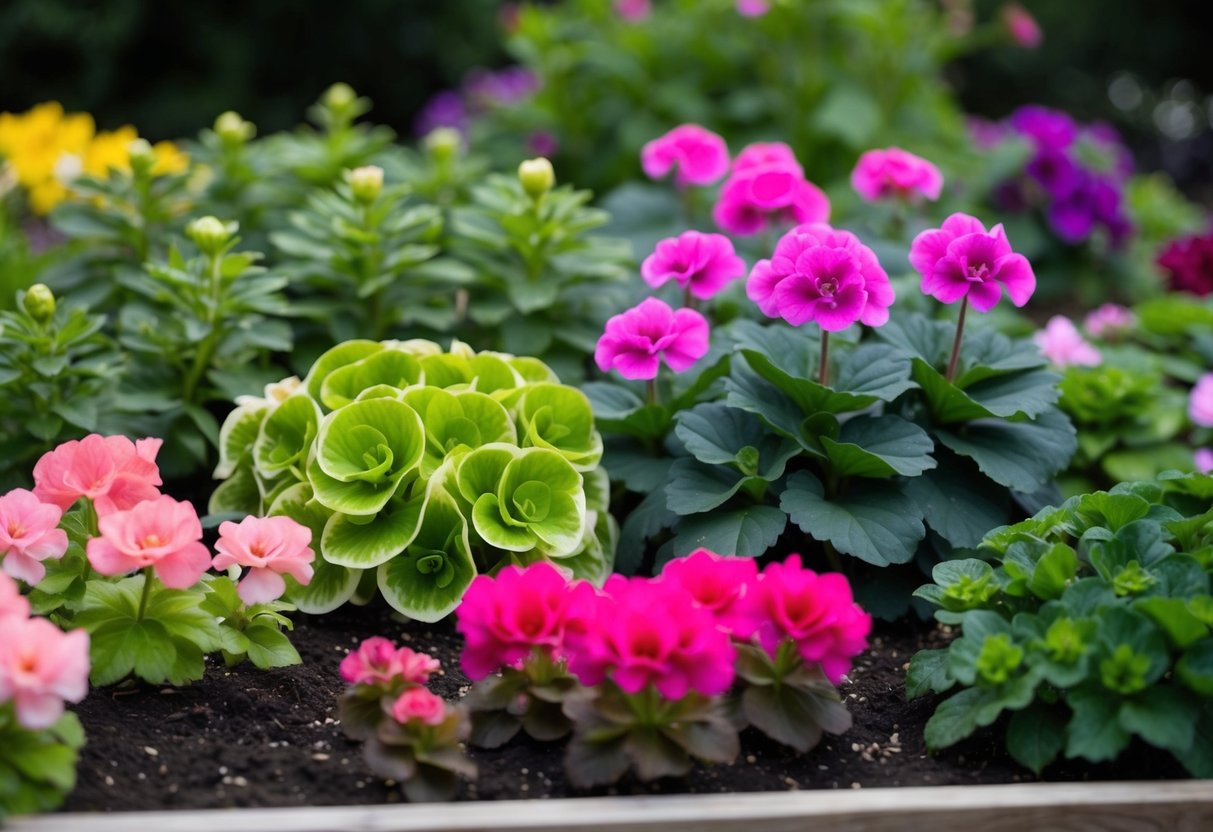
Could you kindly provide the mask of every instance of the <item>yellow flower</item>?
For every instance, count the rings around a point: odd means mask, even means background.
[[[22,114],[0,113],[0,154],[10,163],[19,183],[30,191],[31,205],[37,213],[45,213],[66,195],[66,190],[55,174],[76,171],[95,130],[93,119],[87,114],[65,114],[59,102],[45,102]]]
[[[105,178],[111,169],[126,172],[130,170],[128,145],[137,138],[137,131],[133,126],[127,125],[112,131],[104,131],[97,134],[88,147],[83,162],[83,173],[99,178]]]
[[[183,152],[171,141],[160,141],[153,146],[153,152],[155,153],[156,161],[152,169],[153,175],[158,176],[179,173],[189,169],[189,157]]]

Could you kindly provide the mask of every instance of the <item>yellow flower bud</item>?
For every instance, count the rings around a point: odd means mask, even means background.
[[[347,84],[339,82],[334,84],[325,92],[322,100],[324,105],[331,109],[339,112],[349,109],[356,100],[357,96],[354,90]]]
[[[204,216],[190,222],[186,229],[186,235],[204,253],[213,256],[219,253],[235,234],[238,229],[238,224],[234,222],[225,223],[212,216]]]
[[[373,203],[381,193],[384,181],[384,170],[380,167],[371,165],[355,168],[347,173],[347,179],[355,200],[365,205]]]
[[[254,124],[245,120],[237,113],[233,111],[226,111],[216,118],[213,129],[225,145],[232,146],[238,146],[252,139],[256,134],[256,128]]]
[[[448,127],[441,127],[434,130],[425,136],[424,145],[430,156],[437,162],[448,162],[458,154],[462,144],[462,136],[459,131]]]
[[[554,170],[549,160],[542,157],[523,161],[518,167],[518,177],[523,189],[532,199],[537,200],[552,189],[555,183],[555,177]]]
[[[135,173],[145,175],[151,172],[156,163],[156,157],[154,149],[148,141],[142,138],[135,138],[128,146],[128,154],[131,167]]]
[[[33,320],[40,324],[46,324],[53,318],[56,308],[56,300],[52,291],[44,284],[38,283],[29,288],[22,299],[22,308]]]

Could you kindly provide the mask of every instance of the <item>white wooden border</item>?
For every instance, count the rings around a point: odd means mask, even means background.
[[[584,832],[855,832],[1037,832],[1052,830],[1138,832],[1206,832],[1213,829],[1213,781],[1157,781],[1153,782],[1033,784],[864,789],[764,793],[477,802],[414,805],[249,809],[98,814],[57,814],[11,819],[9,832],[313,832],[488,832],[492,830],[522,830]]]

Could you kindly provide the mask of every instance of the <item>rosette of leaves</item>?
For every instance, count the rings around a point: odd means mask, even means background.
[[[410,617],[433,622],[452,612],[475,575],[505,564],[551,559],[577,575],[600,583],[611,572],[617,529],[607,510],[609,483],[598,463],[602,450],[587,397],[560,384],[550,369],[535,359],[472,350],[457,341],[448,352],[428,341],[378,342],[363,340],[343,343],[320,356],[298,389],[287,397],[246,400],[228,418],[221,429],[219,478],[224,479],[211,498],[210,511],[289,515],[313,530],[316,575],[308,587],[289,586],[288,598],[305,612],[327,612],[352,599],[365,600],[377,587],[389,604]]]
[[[913,659],[907,676],[908,697],[959,690],[939,703],[925,730],[926,743],[933,750],[949,747],[1010,712],[1006,728],[1007,749],[1015,759],[1038,774],[1060,755],[1096,762],[1112,760],[1126,750],[1134,737],[1172,753],[1194,777],[1213,777],[1213,597],[1210,593],[1213,546],[1213,477],[1171,472],[1154,481],[1119,485],[1110,491],[1076,496],[1025,521],[990,532],[980,546],[988,560],[966,559],[936,565],[932,582],[915,593],[936,607],[936,619],[959,626],[962,634],[945,649],[920,651]]]
[[[11,702],[0,706],[0,823],[8,816],[51,811],[59,807],[75,786],[77,759],[85,741],[84,731],[75,713],[67,712],[50,728],[34,731],[23,728],[17,721]]]
[[[284,632],[293,630],[293,622],[284,614],[296,610],[293,605],[280,601],[247,605],[238,597],[236,585],[228,576],[205,579],[205,597],[199,607],[219,621],[222,644],[221,652],[226,665],[230,667],[238,665],[246,659],[261,670],[300,664],[302,660]]]
[[[735,644],[738,652],[737,672],[744,684],[740,699],[741,716],[750,724],[775,741],[791,747],[803,754],[815,747],[826,732],[836,735],[844,733],[852,726],[852,718],[836,688],[825,675],[820,666],[802,661],[793,643],[785,640],[774,657],[754,644]]]

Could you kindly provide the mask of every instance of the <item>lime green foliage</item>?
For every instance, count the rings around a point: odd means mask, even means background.
[[[319,357],[305,380],[289,380],[233,411],[220,431],[221,460],[215,475],[224,480],[211,498],[210,511],[288,515],[312,529],[318,552],[315,577],[307,588],[291,584],[287,596],[305,612],[327,612],[355,597],[367,571],[391,606],[412,617],[433,622],[451,612],[476,574],[504,565],[551,558],[581,577],[603,581],[613,564],[616,529],[607,511],[609,484],[598,464],[603,450],[587,397],[565,385],[540,361],[492,352],[476,352],[456,341],[449,352],[429,341],[344,342]]]
[[[915,593],[937,607],[936,619],[959,626],[962,634],[945,649],[920,651],[913,659],[907,677],[908,696],[961,689],[940,704],[926,728],[927,747],[938,750],[956,743],[1010,711],[1006,740],[1011,755],[1038,773],[1059,755],[1096,762],[1116,758],[1134,735],[1173,754],[1195,777],[1213,777],[1213,597],[1210,593],[1213,552],[1213,477],[1171,472],[1152,482],[1140,482],[1071,498],[1020,523],[990,531],[979,548],[989,561],[970,559],[941,563],[934,569],[934,581]]]
[[[59,807],[76,784],[76,765],[80,750],[85,743],[84,732],[75,713],[66,713],[50,728],[38,731],[26,730],[17,723],[12,704],[0,705],[0,823],[9,815],[51,811]]]

